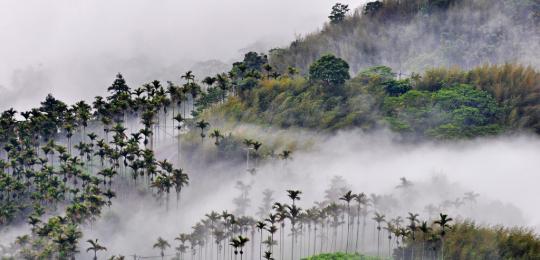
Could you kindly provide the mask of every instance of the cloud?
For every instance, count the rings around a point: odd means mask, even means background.
[[[377,210],[389,216],[404,216],[409,212],[419,213],[421,219],[429,218],[426,206],[431,204],[438,206],[440,211],[447,213],[456,219],[474,219],[478,224],[534,227],[540,223],[540,211],[530,201],[537,193],[536,159],[540,154],[540,140],[535,137],[521,136],[479,140],[456,143],[428,143],[418,144],[402,143],[388,133],[366,134],[359,131],[345,131],[334,136],[305,132],[280,132],[273,135],[270,130],[265,141],[278,140],[282,134],[303,138],[300,142],[314,143],[309,150],[293,152],[293,160],[284,165],[281,161],[270,162],[261,166],[256,175],[245,173],[244,164],[233,164],[224,162],[203,166],[196,159],[204,156],[182,155],[192,160],[188,164],[191,183],[182,194],[180,208],[176,208],[173,194],[168,211],[148,194],[130,192],[120,196],[93,227],[85,231],[85,238],[98,238],[113,249],[108,254],[120,254],[156,255],[151,245],[159,235],[174,243],[173,238],[182,232],[190,232],[193,225],[212,210],[219,212],[226,210],[233,213],[235,206],[232,200],[241,193],[234,187],[239,180],[251,185],[249,214],[254,216],[262,200],[262,190],[273,189],[276,201],[289,202],[285,189],[298,189],[304,191],[298,204],[304,209],[313,206],[314,201],[324,201],[326,190],[335,176],[342,176],[351,190],[356,193],[376,194],[384,197]],[[476,203],[466,202],[458,207],[450,205],[458,199],[462,199],[465,193],[472,191],[481,194]],[[396,188],[403,176],[412,182],[413,186],[405,190]],[[176,145],[159,148],[159,156],[171,155]],[[257,127],[244,126],[236,130],[252,135]]]

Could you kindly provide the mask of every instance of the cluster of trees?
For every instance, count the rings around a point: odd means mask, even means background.
[[[226,102],[228,98],[240,96],[263,77],[280,77],[268,67],[267,57],[249,52],[243,62],[235,63],[232,72],[204,78],[201,85],[190,70],[180,77],[184,82],[181,86],[169,81],[165,87],[158,80],[133,89],[129,87],[122,75],[118,74],[109,89],[110,95],[105,97],[97,96],[91,104],[82,101],[70,106],[49,94],[39,107],[19,113],[11,108],[0,115],[0,181],[0,230],[25,221],[32,226],[32,232],[17,239],[16,255],[28,258],[72,258],[78,253],[77,244],[82,235],[80,226],[91,224],[101,215],[103,207],[110,206],[116,196],[129,196],[130,192],[143,188],[152,193],[168,209],[172,191],[176,194],[177,207],[182,189],[190,182],[188,176],[181,168],[180,148],[181,136],[189,132],[198,134],[203,145],[205,138],[212,138],[218,149],[247,150],[246,158],[248,171],[254,173],[262,154],[259,150],[262,145],[259,141],[248,139],[242,141],[230,134],[226,136],[216,129],[209,133],[210,123],[196,116],[207,107]],[[177,156],[173,162],[156,158],[154,151],[164,141],[175,137],[178,143]],[[288,160],[292,151],[285,150],[279,154],[270,153],[271,157]]]
[[[321,254],[319,255],[306,258],[303,260],[375,260],[380,259],[375,257],[365,256],[357,254],[347,254],[340,252],[338,253],[329,253]]]
[[[392,256],[398,259],[405,259],[406,247],[410,245],[414,259],[414,244],[417,239],[423,244],[429,244],[417,250],[418,255],[444,256],[444,238],[451,229],[451,218],[443,214],[431,222],[427,221],[420,223],[417,214],[410,213],[407,218],[410,223],[405,223],[401,217],[389,219],[379,212],[376,194],[370,198],[363,193],[353,194],[351,190],[336,198],[337,190],[327,190],[327,199],[307,209],[300,208],[296,202],[300,200],[302,192],[298,190],[286,190],[291,203],[274,202],[269,209],[267,198],[259,211],[259,218],[244,215],[238,216],[226,211],[220,213],[212,211],[203,219],[194,225],[192,233],[182,233],[174,239],[180,241],[176,249],[177,259],[186,259],[185,256],[189,256],[193,259],[234,259],[238,256],[250,259],[296,259],[325,252],[335,252],[343,249],[346,253],[366,251],[368,244],[373,243],[377,245],[377,257]],[[388,238],[387,253],[383,253],[383,230]],[[414,236],[421,232],[425,232],[421,239]],[[372,233],[368,229],[368,225],[375,228]]]
[[[285,74],[276,78],[268,77],[259,79],[254,87],[246,91],[240,96],[232,98],[208,111],[208,116],[227,117],[235,120],[277,125],[281,127],[302,127],[325,130],[333,130],[354,127],[359,127],[365,130],[374,130],[387,126],[399,133],[414,138],[428,138],[445,139],[469,138],[511,131],[528,131],[540,133],[539,115],[540,73],[529,67],[511,64],[478,67],[468,71],[453,68],[449,69],[430,69],[422,75],[415,73],[408,75],[393,72],[389,67],[382,66],[372,67],[362,71],[351,79],[347,62],[332,55],[325,55],[311,65],[307,78],[296,74]]]
[[[0,143],[3,149],[0,153],[0,229],[26,220],[31,227],[31,233],[17,238],[19,256],[30,258],[51,258],[70,259],[76,254],[78,241],[82,236],[80,225],[90,224],[98,218],[105,206],[110,206],[115,196],[129,196],[129,191],[137,187],[145,187],[169,207],[169,194],[174,191],[178,201],[181,190],[190,182],[187,174],[167,160],[158,160],[154,153],[155,145],[165,136],[179,134],[180,129],[188,125],[190,120],[204,131],[208,124],[188,118],[188,110],[193,110],[193,104],[200,90],[191,71],[182,76],[186,82],[181,88],[170,82],[167,90],[157,81],[132,90],[119,73],[109,89],[110,97],[96,97],[92,105],[82,101],[70,106],[50,95],[37,108],[22,112],[17,117],[17,112],[12,109],[3,112],[0,117]],[[167,120],[172,120],[171,124],[167,125]]]
[[[353,260],[370,259],[533,259],[540,254],[540,239],[531,231],[527,229],[477,226],[472,222],[454,219],[442,213],[433,205],[426,205],[426,218],[422,221],[418,214],[409,212],[406,216],[401,216],[388,206],[385,195],[355,193],[346,190],[348,185],[341,177],[335,177],[326,192],[324,200],[306,208],[299,207],[303,194],[298,190],[286,190],[288,202],[275,201],[272,191],[265,189],[262,203],[257,210],[210,212],[202,219],[193,225],[191,232],[179,234],[174,240],[178,242],[173,253],[167,252],[172,246],[165,240],[167,246],[158,248],[162,254],[175,255],[174,259],[347,259]],[[478,194],[471,192],[456,200],[461,205],[474,206]],[[395,188],[405,192],[410,191],[414,184],[403,178],[400,185]],[[246,215],[246,212],[256,212],[255,216]],[[159,237],[158,242],[164,239]],[[447,204],[452,202],[441,202]]]

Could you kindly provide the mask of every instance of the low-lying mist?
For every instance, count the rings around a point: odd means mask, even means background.
[[[298,205],[304,209],[312,206],[314,202],[325,200],[325,192],[332,183],[335,188],[377,195],[378,210],[389,216],[403,216],[410,212],[419,213],[421,219],[428,219],[441,212],[447,213],[456,219],[472,219],[480,224],[513,226],[538,227],[540,223],[540,209],[530,203],[537,194],[537,162],[540,155],[540,139],[528,136],[512,136],[451,143],[428,143],[414,144],[401,142],[389,133],[365,134],[359,131],[344,131],[332,136],[305,132],[291,133],[291,137],[299,136],[312,143],[309,150],[295,151],[290,161],[272,160],[262,163],[255,174],[246,173],[244,162],[234,166],[227,162],[220,162],[202,167],[196,160],[189,163],[190,185],[184,190],[178,208],[172,194],[168,209],[148,192],[131,193],[129,197],[119,196],[92,227],[86,227],[82,241],[97,238],[110,249],[106,255],[125,255],[154,256],[159,254],[151,248],[156,239],[160,236],[168,240],[174,248],[174,239],[180,232],[190,232],[192,226],[212,210],[220,213],[224,210],[231,212],[238,210],[232,200],[241,194],[236,187],[239,181],[246,185],[251,185],[249,196],[250,205],[245,214],[255,216],[262,200],[262,192],[266,189],[273,190],[275,201],[290,202],[284,190],[297,189],[303,191]],[[176,145],[171,144],[159,148],[158,156],[174,160]],[[474,192],[480,194],[475,202],[463,199],[465,192]],[[91,255],[83,252],[86,245],[82,242],[81,256],[90,259]],[[429,206],[436,208],[435,212],[428,212]],[[402,177],[406,178],[407,185],[403,186]],[[238,128],[245,132],[249,126]]]

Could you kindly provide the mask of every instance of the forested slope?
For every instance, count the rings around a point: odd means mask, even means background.
[[[338,23],[327,23],[321,31],[301,37],[285,48],[277,48],[271,51],[270,59],[272,65],[281,70],[290,65],[299,68],[306,73],[310,64],[324,54],[331,53],[348,61],[351,66],[351,71],[355,73],[371,66],[384,65],[405,73],[424,71],[429,68],[455,65],[468,69],[484,64],[502,64],[508,62],[521,63],[527,65],[540,66],[540,60],[537,54],[540,44],[540,32],[538,24],[540,20],[540,2],[536,0],[386,0],[373,2],[368,8],[361,7],[351,16]]]

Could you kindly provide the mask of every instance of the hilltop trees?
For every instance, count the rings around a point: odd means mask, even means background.
[[[364,7],[364,14],[367,15],[373,15],[383,7],[383,3],[380,1],[374,1],[372,2],[368,2]]]
[[[444,240],[446,234],[451,227],[449,223],[453,220],[452,218],[448,217],[448,215],[440,213],[440,219],[435,221],[434,223],[438,225],[439,225],[440,229],[441,243],[441,258],[444,260],[444,245],[445,247]]]
[[[328,17],[330,20],[330,22],[334,24],[342,22],[345,18],[347,13],[350,9],[349,9],[348,5],[347,5],[340,3],[336,3],[332,8],[332,10],[330,16]]]
[[[350,79],[349,70],[349,66],[346,61],[329,54],[330,55],[324,55],[311,65],[309,69],[309,73],[310,79],[314,81],[318,81],[322,83],[327,87],[337,87],[343,85],[345,81]]]

